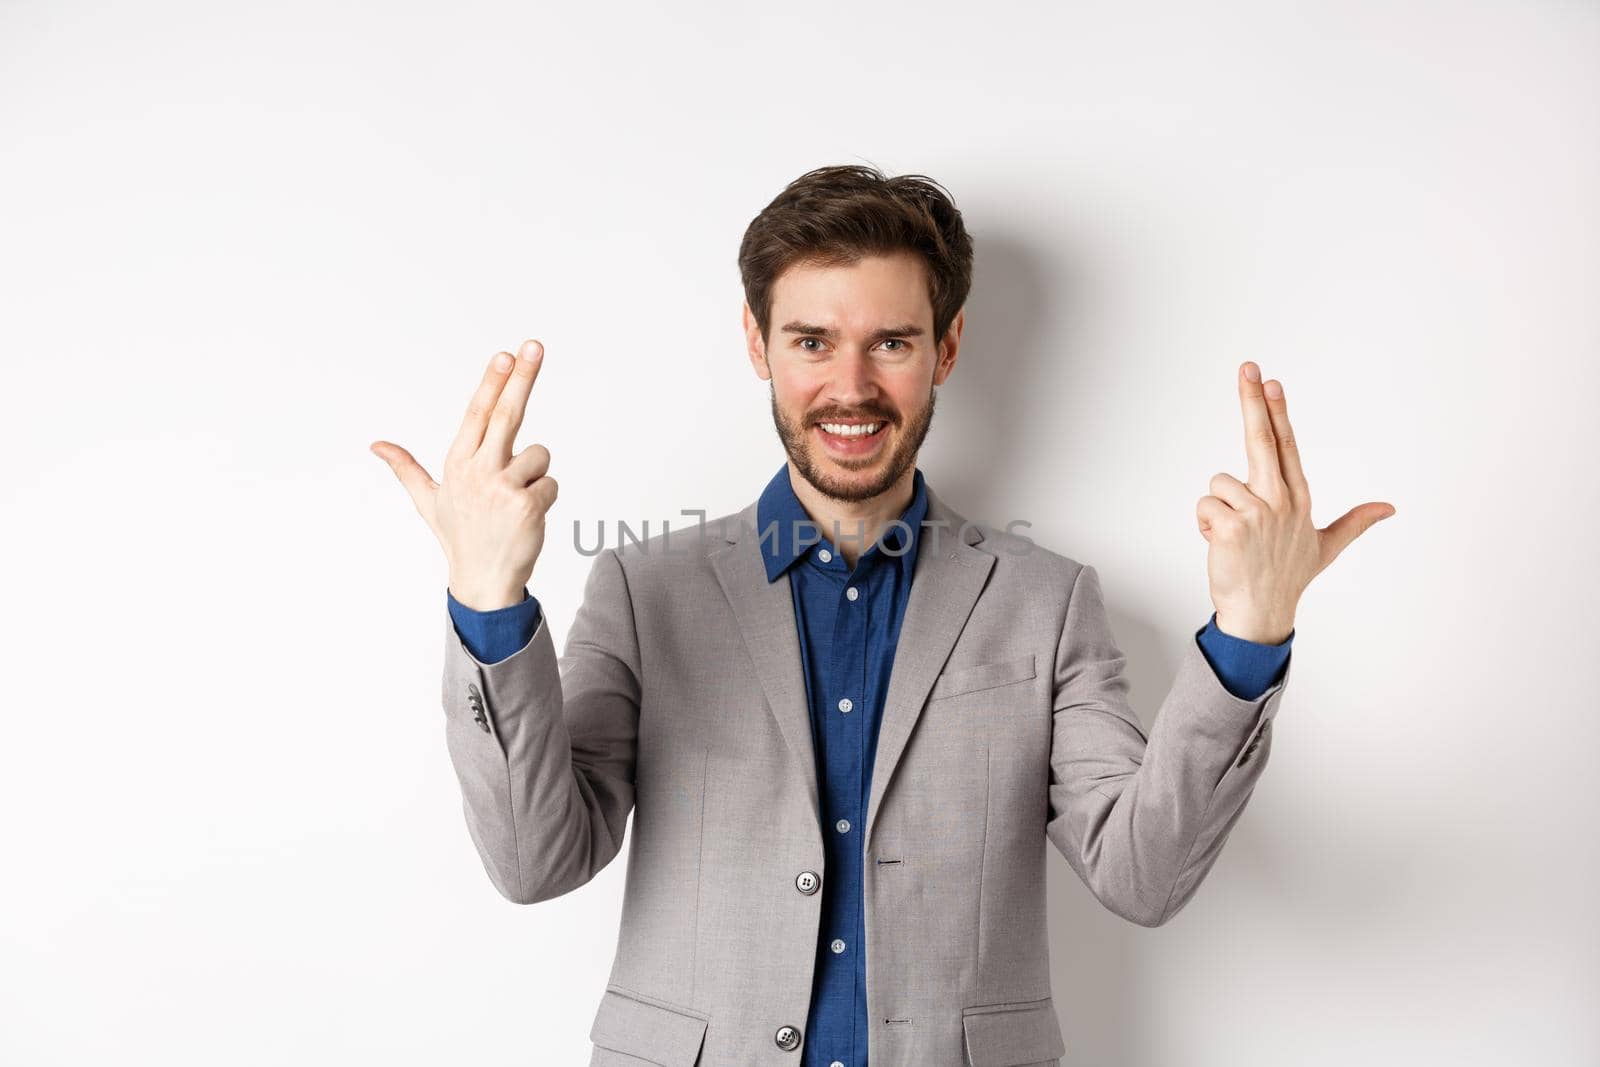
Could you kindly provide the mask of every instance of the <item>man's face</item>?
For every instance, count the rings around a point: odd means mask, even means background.
[[[769,338],[765,344],[747,304],[743,314],[750,356],[759,376],[770,379],[772,409],[778,433],[795,468],[819,493],[841,502],[865,501],[886,492],[911,470],[934,413],[934,386],[943,382],[954,363],[964,315],[958,315],[941,343],[934,336],[924,263],[910,252],[869,257],[851,266],[793,265],[774,284]]]

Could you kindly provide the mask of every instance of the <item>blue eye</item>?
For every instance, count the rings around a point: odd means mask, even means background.
[[[888,339],[883,343],[888,344],[896,344],[904,346],[905,342],[899,339],[894,339],[890,338],[892,339]]]
[[[800,339],[797,343],[803,347],[809,342],[814,342],[819,340],[813,337],[805,337]],[[806,348],[807,351],[817,351],[814,349]]]

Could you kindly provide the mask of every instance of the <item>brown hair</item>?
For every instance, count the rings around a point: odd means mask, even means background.
[[[972,277],[972,241],[950,194],[932,178],[916,174],[888,177],[874,167],[838,164],[814,169],[791,182],[748,225],[740,245],[738,262],[747,302],[759,323],[763,341],[767,340],[773,285],[785,270],[802,260],[827,265],[851,265],[866,255],[908,251],[921,255],[926,266],[936,345],[942,338],[967,299]]]

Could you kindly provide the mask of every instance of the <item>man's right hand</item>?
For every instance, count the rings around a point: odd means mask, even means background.
[[[510,453],[543,357],[542,343],[526,340],[514,359],[506,351],[496,355],[470,401],[462,425],[445,458],[443,483],[435,482],[407,450],[386,440],[373,442],[370,449],[389,464],[443,548],[449,565],[449,590],[456,600],[474,610],[489,611],[519,603],[543,544],[546,513],[557,497],[557,482],[547,474],[551,454],[543,444],[533,443],[514,456]]]

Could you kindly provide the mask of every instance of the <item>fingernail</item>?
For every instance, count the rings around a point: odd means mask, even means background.
[[[533,340],[524,342],[519,354],[524,358],[531,362],[541,357],[542,353],[542,346]]]
[[[1260,371],[1257,365],[1253,363],[1247,363],[1245,367],[1245,375],[1248,380],[1254,382],[1260,381]]]
[[[1282,397],[1282,389],[1280,384],[1276,380],[1267,382],[1264,386],[1264,392],[1267,397],[1273,399],[1278,399]]]
[[[497,354],[494,360],[494,368],[498,371],[505,371],[511,366],[511,359],[508,354],[503,352]]]

